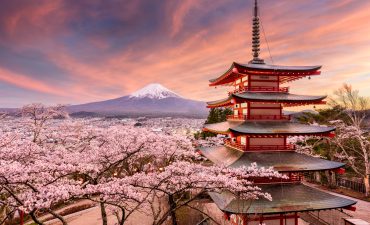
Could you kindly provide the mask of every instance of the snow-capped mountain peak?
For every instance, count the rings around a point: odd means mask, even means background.
[[[130,95],[128,96],[131,98],[142,98],[161,99],[172,97],[180,98],[180,96],[174,92],[168,89],[160,84],[156,83],[152,83],[134,92]]]

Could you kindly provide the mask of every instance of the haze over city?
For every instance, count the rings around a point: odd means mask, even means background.
[[[108,99],[126,95],[150,83],[159,83],[187,98],[205,101],[218,99],[224,96],[224,92],[208,87],[208,79],[222,74],[233,61],[247,63],[251,58],[250,36],[251,32],[252,1],[236,0],[231,2],[219,0],[151,1],[138,0],[128,1],[46,1],[19,1],[3,0],[0,9],[0,107],[18,107],[31,102],[74,104]],[[366,21],[370,21],[370,1],[347,0],[343,1],[302,0],[298,1],[280,0],[282,1],[266,0],[260,2],[262,24],[270,49],[274,65],[323,65],[322,76],[296,81],[291,91],[303,94],[330,94],[344,83],[350,83],[365,96],[370,96],[370,41],[370,27]],[[261,39],[261,54],[267,63],[271,63],[264,35]]]

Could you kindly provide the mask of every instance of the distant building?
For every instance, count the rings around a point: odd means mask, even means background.
[[[163,130],[163,128],[152,128],[151,130],[154,132],[162,132]]]

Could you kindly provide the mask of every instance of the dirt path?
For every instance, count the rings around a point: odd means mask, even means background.
[[[102,223],[100,208],[100,207],[97,206],[92,208],[88,209],[75,213],[69,215],[64,217],[68,224],[69,225],[101,225]],[[129,218],[127,222],[125,222],[125,225],[151,225],[152,221],[150,217],[149,216],[144,214],[144,213],[137,212],[132,214]],[[108,225],[116,225],[117,221],[114,215],[108,213]],[[61,224],[58,220],[54,219],[45,223],[45,224],[50,225],[61,225]]]
[[[80,206],[94,204],[89,200],[81,200],[62,208],[55,211],[56,213],[60,213],[66,210],[76,207]],[[53,216],[49,214],[46,215],[38,217],[38,219],[42,221],[49,220],[51,218],[53,218]],[[32,224],[33,221],[29,221],[25,224]]]
[[[100,208],[97,206],[75,213],[74,213],[64,217],[69,225],[101,225],[102,223],[100,211]],[[339,196],[357,201],[356,208],[356,212],[345,210],[345,212],[354,218],[358,218],[370,222],[370,202],[365,201],[353,198],[336,193],[321,189],[318,185],[312,184],[307,182],[306,185],[310,186],[337,196]],[[151,225],[152,222],[151,217],[143,213],[137,212],[130,216],[128,220],[124,225],[138,225],[136,224],[145,225]],[[108,225],[116,225],[117,221],[114,215],[108,213]],[[59,221],[54,219],[45,223],[48,225],[62,225]],[[79,202],[75,204],[85,204],[88,202]],[[76,206],[74,205],[68,207]]]

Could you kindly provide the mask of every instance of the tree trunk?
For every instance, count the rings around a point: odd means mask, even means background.
[[[62,216],[55,212],[51,210],[48,210],[48,212],[54,216],[56,218],[60,220],[63,225],[69,225],[67,223]]]
[[[369,178],[370,180],[370,176],[368,173],[364,178],[365,191],[365,195],[366,197],[370,196],[370,182]]]
[[[107,220],[107,215],[104,203],[102,202],[100,202],[100,206],[101,210],[102,221],[103,225],[108,225]]]
[[[31,214],[30,215],[33,221],[38,225],[44,225],[41,221],[40,222],[36,216],[34,211],[33,211],[29,213]]]
[[[121,225],[123,225],[125,221],[125,209],[123,208],[121,208],[122,214],[121,221],[118,223]]]
[[[172,223],[173,225],[177,225],[177,220],[175,211],[176,205],[176,204],[173,198],[173,195],[169,195],[169,199],[170,213],[172,219]]]

